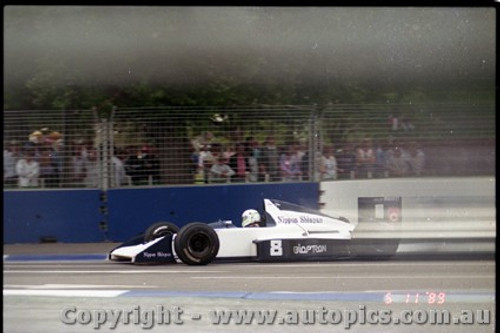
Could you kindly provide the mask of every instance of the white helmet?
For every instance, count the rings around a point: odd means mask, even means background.
[[[250,225],[251,224],[260,222],[260,215],[258,211],[253,209],[249,209],[245,211],[244,211],[242,215],[242,227],[246,227]]]

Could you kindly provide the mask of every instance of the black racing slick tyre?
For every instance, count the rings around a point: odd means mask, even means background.
[[[219,250],[219,239],[217,234],[213,228],[204,223],[194,222],[182,227],[175,238],[174,245],[176,253],[180,260],[184,263],[190,265],[205,265],[211,262],[216,256]]]
[[[174,234],[178,232],[179,232],[179,227],[176,225],[170,222],[158,222],[151,225],[151,226],[146,229],[144,236],[144,241],[147,242],[151,241],[157,238],[165,236],[169,234]]]

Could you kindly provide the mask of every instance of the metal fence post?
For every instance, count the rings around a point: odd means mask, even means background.
[[[321,109],[322,108],[318,107],[312,111],[310,115],[310,123],[309,144],[308,151],[310,152],[308,157],[309,159],[309,174],[308,176],[310,181],[320,181],[321,173],[319,172],[320,168],[321,159],[320,158],[322,154],[322,140],[320,128],[322,118]]]
[[[105,191],[112,187],[116,186],[113,181],[113,160],[112,158],[114,154],[113,143],[113,120],[115,109],[114,106],[111,113],[108,117],[100,117],[97,113],[96,109],[96,136],[95,140],[98,156],[98,165],[99,175],[98,186],[101,190]]]
[[[95,140],[98,156],[97,160],[99,173],[98,182],[98,186],[101,191],[100,196],[100,212],[102,215],[102,219],[99,225],[100,229],[103,231],[106,241],[108,238],[107,234],[108,230],[108,193],[108,189],[118,185],[114,183],[113,171],[114,167],[113,162],[114,149],[113,138],[113,119],[116,108],[112,107],[111,113],[103,116],[100,115],[98,110],[95,110],[96,129]]]

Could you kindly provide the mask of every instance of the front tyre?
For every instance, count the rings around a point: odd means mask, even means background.
[[[218,236],[213,228],[204,223],[194,222],[182,227],[175,238],[174,244],[177,255],[182,262],[189,265],[205,265],[211,262],[217,255],[220,246]]]
[[[169,234],[174,234],[178,232],[180,228],[176,225],[170,222],[157,222],[152,225],[146,229],[144,236],[144,240],[145,242],[149,242],[157,238],[165,236]]]

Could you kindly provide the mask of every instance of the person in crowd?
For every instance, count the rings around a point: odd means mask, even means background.
[[[141,146],[138,151],[136,157],[138,163],[138,167],[136,170],[135,185],[149,185],[149,177],[151,173],[151,165],[149,162],[149,147],[145,146]]]
[[[52,188],[55,187],[59,187],[60,181],[63,165],[63,159],[60,152],[61,148],[61,141],[48,141],[38,145],[38,156],[37,156],[40,166],[40,178],[43,179],[43,186]]]
[[[265,141],[261,150],[261,159],[259,165],[261,173],[264,177],[266,181],[278,181],[282,178],[280,176],[279,161],[280,163],[278,150],[274,136],[268,136]]]
[[[87,158],[85,166],[85,177],[84,182],[86,187],[95,188],[99,187],[99,181],[100,175],[98,163],[98,154],[96,149],[92,147],[92,148],[88,150],[87,154]]]
[[[340,171],[338,167],[337,162],[335,155],[335,149],[331,146],[327,146],[324,150],[322,157],[320,166],[321,174],[321,180],[336,180],[338,177],[338,172]]]
[[[374,167],[376,160],[375,154],[371,139],[365,138],[361,143],[356,150],[356,165],[358,177],[366,177],[371,178],[373,175]]]
[[[421,176],[424,170],[425,166],[425,153],[419,148],[415,142],[411,142],[408,147],[408,155],[409,171],[410,175],[415,176]]]
[[[299,157],[297,153],[296,146],[292,144],[288,144],[280,158],[280,168],[282,176],[282,181],[297,181],[301,179],[302,173],[300,167],[300,161]]]
[[[135,157],[135,173],[133,179],[134,185],[149,185],[158,182],[160,170],[159,161],[153,153],[151,147],[144,145],[139,148]]]
[[[220,157],[223,157],[227,163],[228,159],[225,154],[228,153],[231,149],[231,147],[230,146],[226,147],[227,149],[228,150],[224,151],[224,145],[221,144],[221,143],[215,142],[217,143],[212,144],[210,150],[215,162],[216,159]]]
[[[40,170],[40,175],[39,179],[41,180],[42,186],[53,187],[56,175],[56,169],[52,166],[51,155],[51,151],[50,147],[46,144],[40,144],[37,150],[37,159],[39,164]]]
[[[198,169],[204,177],[204,183],[208,183],[210,175],[209,174],[211,166],[213,163],[213,155],[212,155],[210,150],[211,146],[209,145],[202,145],[198,154],[198,158],[197,162],[198,164]]]
[[[242,214],[242,220],[241,224],[243,228],[256,227],[260,227],[261,219],[261,217],[258,211],[254,209],[246,209]]]
[[[23,156],[17,161],[16,166],[16,173],[18,177],[18,186],[22,188],[38,187],[39,185],[40,167],[39,163],[36,159],[35,154],[35,147],[31,144],[27,144],[23,150]]]
[[[140,185],[140,172],[142,161],[138,157],[138,152],[139,148],[136,146],[126,146],[127,155],[124,164],[126,175],[130,177],[132,185]]]
[[[138,147],[128,147],[129,152],[124,164],[126,175],[130,176],[133,185],[150,185],[150,179],[153,183],[158,181],[160,170],[159,162],[153,153],[151,153],[151,148],[145,145]]]
[[[235,175],[235,171],[227,164],[224,157],[219,156],[216,160],[215,164],[211,165],[210,171],[209,182],[214,183],[226,182],[230,182],[233,175]]]
[[[112,186],[115,187],[119,187],[127,184],[126,173],[124,164],[123,160],[126,156],[126,153],[121,149],[115,148],[114,151],[115,153],[113,157],[112,155],[113,171]]]
[[[196,152],[200,152],[203,148],[214,143],[214,136],[212,132],[204,132],[191,140],[191,143]]]
[[[391,151],[389,155],[388,162],[387,166],[390,177],[403,177],[408,175],[409,167],[408,155],[403,150],[400,146],[395,146]]]
[[[260,148],[259,142],[253,137],[247,137],[247,150],[249,169],[250,170],[249,177],[249,181],[253,182],[262,181],[261,176],[259,164],[260,154],[261,153]]]
[[[88,162],[87,155],[88,157],[88,151],[86,146],[82,140],[75,141],[75,143],[71,151],[71,157],[70,164],[71,168],[69,185],[77,187],[84,186],[84,182],[86,174],[85,168]]]
[[[322,176],[322,172],[321,170],[322,166],[323,152],[319,151],[314,151],[313,161],[310,160],[310,154],[309,149],[306,149],[304,144],[300,150],[299,156],[301,156],[301,160],[300,167],[302,174],[302,180],[308,181],[309,180],[316,181],[320,181]],[[313,164],[314,167],[311,173],[311,161]]]
[[[4,177],[4,185],[6,188],[13,187],[17,186],[18,181],[16,171],[16,162],[20,159],[19,148],[17,141],[13,140],[8,143],[4,145],[3,155]]]
[[[245,143],[241,142],[236,145],[236,151],[234,155],[230,158],[229,162],[229,166],[235,173],[231,180],[234,182],[246,182],[248,174],[250,173],[250,169],[248,159],[247,151]]]
[[[203,166],[200,162],[200,151],[193,148],[190,157],[190,170],[193,176],[194,185],[195,184],[204,184],[205,182],[205,171]]]
[[[53,182],[54,187],[59,187],[61,183],[63,174],[64,161],[63,154],[63,141],[60,139],[56,139],[51,145],[51,164],[54,169],[55,175],[54,180],[54,184]]]
[[[309,151],[307,150],[303,153],[305,154],[300,154],[297,156],[301,156],[300,159],[300,169],[302,172],[302,180],[308,181],[309,180],[310,170],[310,164]]]
[[[306,144],[302,142],[299,142],[294,145],[295,154],[297,155],[299,161],[301,161],[303,160],[305,155],[310,152],[309,151],[308,148]]]
[[[28,137],[30,142],[36,145],[43,143],[44,139],[44,137],[42,131],[38,130],[34,130]]]
[[[141,155],[139,156],[143,163],[142,164],[143,171],[142,173],[145,181],[149,184],[158,184],[160,180],[160,162],[155,151],[155,147],[149,146],[142,146],[141,149]]]
[[[348,178],[352,179],[356,177],[356,155],[351,144],[345,144],[336,154],[337,163],[339,171],[338,172],[338,178],[341,179],[348,179]]]
[[[215,143],[211,145],[205,145],[200,152],[199,159],[199,168],[203,168],[203,172],[205,179],[205,183],[209,182],[211,166],[217,163],[217,159],[224,156],[223,148],[221,144]],[[223,162],[226,162],[225,157]]]
[[[224,160],[229,161],[234,154],[235,156],[236,151],[235,147],[236,145],[230,142],[228,143],[223,144],[221,149],[222,151],[222,156],[226,159]]]

